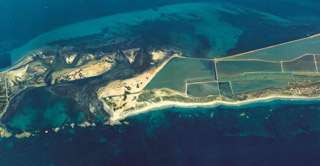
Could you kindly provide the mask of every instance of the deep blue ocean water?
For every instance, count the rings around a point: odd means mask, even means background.
[[[319,101],[292,101],[278,100],[270,102],[257,103],[238,107],[221,106],[213,108],[195,108],[191,109],[171,108],[146,113],[125,119],[130,125],[103,126],[98,122],[96,127],[76,128],[67,127],[56,133],[51,130],[46,135],[44,131],[59,126],[63,123],[80,122],[84,119],[84,115],[78,114],[76,104],[70,99],[53,95],[38,88],[30,91],[16,111],[6,114],[5,119],[9,129],[16,131],[23,130],[40,130],[40,133],[33,137],[21,139],[12,138],[0,139],[0,166],[74,166],[91,165],[95,166],[116,165],[151,165],[173,165],[190,166],[195,165],[232,166],[255,165],[263,166],[306,165],[320,165],[320,106]],[[99,0],[95,1],[83,0],[58,0],[54,1],[46,0],[41,1],[35,0],[24,1],[12,0],[2,0],[0,6],[0,68],[10,65],[10,58],[2,56],[8,51],[24,44],[36,36],[61,26],[113,14],[160,7],[160,6],[186,2],[194,2],[198,0]],[[319,26],[319,8],[314,0],[302,1],[295,0],[291,1],[267,0],[228,0],[233,3],[265,12],[270,12],[278,16],[295,21],[295,26],[280,29],[275,26],[266,27],[247,15],[237,18],[233,18],[228,15],[222,15],[222,19],[244,31],[236,47],[229,50],[229,54],[237,53],[307,36],[320,31]],[[159,33],[161,38],[162,33],[156,30],[150,30],[150,34]],[[264,36],[270,36],[267,40]]]
[[[128,118],[129,125],[104,126],[100,125],[86,128],[75,127],[74,129],[68,127],[56,133],[51,131],[47,134],[42,133],[37,136],[21,139],[12,138],[0,140],[0,147],[1,165],[29,166],[66,165],[144,165],[215,165],[219,166],[230,165],[273,165],[320,165],[320,143],[319,133],[320,125],[320,106],[318,101],[294,101],[276,100],[271,102],[251,104],[239,107],[220,106],[215,108],[203,108],[191,109],[171,108],[147,113]]]

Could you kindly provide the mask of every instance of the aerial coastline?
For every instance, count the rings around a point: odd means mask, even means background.
[[[242,57],[260,52],[256,54],[264,54],[263,50],[272,58],[278,56],[278,52],[274,51],[282,47],[289,47],[292,45],[298,46],[307,43],[313,49],[319,46],[313,45],[318,40],[319,34],[317,34],[309,37],[267,47],[223,58],[211,59],[176,56],[176,58],[181,59],[199,60],[214,63],[214,71],[215,75],[202,78],[199,79],[189,84],[208,84],[217,83],[217,93],[212,95],[217,97],[195,99],[198,97],[188,94],[188,82],[184,83],[186,86],[185,90],[179,91],[162,92],[162,86],[157,86],[159,80],[155,78],[156,82],[154,89],[141,89],[141,93],[152,93],[146,97],[143,102],[138,103],[133,107],[122,107],[121,104],[113,111],[111,111],[111,116],[108,123],[117,123],[117,121],[124,119],[129,116],[138,114],[149,111],[171,107],[214,107],[218,105],[230,105],[235,106],[278,99],[305,100],[319,99],[319,88],[317,79],[319,78],[317,62],[318,57],[320,54],[315,54],[318,52],[306,53],[302,55],[297,54],[287,61],[267,60],[256,58],[258,59],[251,59],[241,58]],[[264,69],[260,72],[256,71],[239,73],[239,75],[229,74],[221,75],[224,73],[230,73],[238,72],[239,69],[228,68],[227,64],[224,65],[224,71],[217,70],[217,63],[231,62],[235,64],[239,62],[243,63],[247,61],[250,62],[244,69],[253,62],[264,62],[279,65],[279,71],[271,71]],[[277,81],[270,84],[278,84],[277,80],[281,79],[285,80],[288,74],[293,74],[295,77],[289,76],[288,80],[283,83],[279,82],[279,87],[269,87],[269,88],[261,83],[261,88],[259,89],[248,91],[242,95],[244,93],[235,94],[231,82],[239,83],[238,81],[248,80],[249,82],[253,79],[271,79]],[[231,92],[230,96],[221,95],[220,82],[229,84]],[[114,108],[107,105],[108,102],[106,98],[105,100],[99,100],[104,103],[105,110],[111,110]],[[175,77],[179,77],[179,74],[172,77],[168,80],[160,74],[157,75],[161,75],[161,79],[165,81],[169,81]],[[308,65],[314,66],[309,72],[304,67]],[[165,100],[162,98],[173,95],[177,97]],[[280,57],[285,58],[286,55],[281,53]],[[295,63],[301,63],[297,66],[291,66]],[[307,80],[313,77],[314,77],[315,81]],[[101,99],[108,97],[99,95]],[[163,69],[164,65],[160,65],[159,68]],[[308,55],[310,58],[310,63],[307,59]],[[168,76],[174,74],[168,72]],[[222,76],[222,78],[218,79],[218,75]],[[246,76],[251,74],[252,78]],[[121,98],[116,100],[121,102]],[[209,78],[211,77],[215,77],[215,79]],[[309,77],[306,81],[305,77]],[[125,101],[123,105],[127,105]],[[239,60],[233,58],[239,58]],[[169,60],[173,60],[171,57]],[[171,85],[169,84],[169,90]],[[180,84],[179,86],[184,86]],[[248,96],[244,94],[249,94]]]
[[[292,96],[267,96],[269,97],[264,97],[253,99],[241,101],[232,101],[234,102],[218,100],[205,103],[188,103],[172,101],[165,101],[157,103],[151,103],[144,107],[130,112],[126,112],[126,113],[118,117],[111,117],[108,122],[105,123],[108,124],[119,124],[120,121],[125,119],[128,117],[133,116],[152,111],[160,111],[160,110],[174,107],[185,108],[199,108],[197,107],[206,108],[215,108],[222,105],[225,106],[230,106],[235,107],[248,105],[256,103],[266,103],[277,100],[297,101],[316,100],[320,100],[320,96],[316,97],[293,96]]]
[[[178,107],[179,108],[215,108],[221,106],[228,106],[236,108],[240,106],[244,106],[257,103],[261,104],[262,103],[266,103],[278,100],[291,101],[316,101],[320,100],[320,96],[316,97],[292,96],[267,96],[269,97],[264,97],[253,99],[242,101],[234,101],[234,102],[218,100],[205,103],[187,103],[172,101],[165,101],[157,103],[151,103],[146,106],[124,114],[120,116],[116,117],[111,117],[108,121],[103,124],[106,125],[115,125],[128,124],[125,119],[132,116],[137,116],[141,114],[146,113],[153,111],[161,111],[170,108]],[[8,138],[12,136],[19,138],[26,138],[37,135],[41,131],[25,131],[21,133],[13,134],[4,128],[0,126],[0,138]],[[52,128],[52,132],[59,132],[59,130],[69,126],[72,128],[74,128],[76,124],[73,123],[69,124],[64,124],[64,126],[56,128]],[[94,123],[85,122],[81,124],[77,124],[77,126],[82,127],[89,127],[97,125]],[[47,133],[51,130],[45,130],[44,133]]]
[[[0,166],[58,166],[62,165],[79,166],[136,166],[241,165],[262,165],[283,166],[320,165],[320,68],[320,7],[315,0],[124,0],[89,1],[85,0],[52,0],[0,1],[0,20],[5,20],[0,27]]]
[[[277,100],[320,100],[320,75],[319,71],[320,63],[320,34],[311,35],[304,35],[302,38],[282,43],[275,42],[269,46],[242,53],[240,51],[226,57],[228,50],[237,47],[239,36],[247,32],[243,29],[223,21],[220,17],[222,13],[234,16],[240,16],[246,12],[242,8],[228,4],[212,3],[190,3],[182,5],[178,5],[131,13],[138,20],[129,21],[125,18],[128,14],[99,18],[62,27],[38,36],[25,45],[12,51],[14,63],[4,71],[0,69],[0,123],[4,123],[1,135],[5,136],[28,137],[34,134],[33,130],[37,131],[42,130],[30,128],[39,116],[44,124],[55,116],[57,121],[51,120],[52,130],[57,132],[62,126],[73,123],[82,127],[94,126],[97,121],[107,124],[116,124],[131,116],[151,111],[173,107],[185,108],[206,107],[214,108],[220,105],[236,107],[249,104]],[[164,36],[160,41],[173,41],[167,44],[152,40],[139,28],[153,29],[160,25],[174,30],[160,32],[159,36]],[[287,27],[291,22],[277,17],[257,12],[256,18],[275,22],[281,26]],[[30,133],[7,134],[6,125],[19,131],[24,131]],[[68,34],[64,34],[75,27],[82,27],[79,31]],[[180,24],[191,26],[180,34]],[[159,33],[151,30],[146,33],[150,34]],[[169,38],[180,35],[181,39]],[[128,25],[119,30],[122,24]],[[225,36],[224,31],[232,32]],[[85,27],[94,27],[88,31]],[[61,36],[54,36],[58,31]],[[179,25],[174,22],[176,18]]]
[[[115,124],[129,116],[135,115],[146,112],[171,107],[180,107],[184,108],[203,107],[215,107],[219,105],[223,105],[238,106],[258,102],[262,102],[279,99],[296,100],[308,100],[319,99],[317,78],[320,76],[317,69],[317,61],[319,54],[312,54],[306,53],[300,56],[296,55],[293,60],[287,61],[270,61],[262,59],[241,59],[241,56],[245,56],[259,52],[279,47],[285,47],[291,44],[296,44],[300,42],[310,42],[315,43],[314,40],[320,35],[318,34],[312,36],[281,44],[222,58],[199,58],[183,56],[180,52],[165,49],[159,50],[146,51],[136,48],[113,53],[101,54],[99,59],[94,60],[94,55],[88,54],[81,58],[73,49],[64,48],[66,53],[61,57],[54,57],[50,55],[52,51],[48,48],[34,51],[34,53],[23,60],[19,64],[4,72],[6,91],[8,100],[5,108],[0,115],[5,114],[11,99],[27,88],[34,88],[57,84],[58,85],[67,81],[74,81],[101,75],[107,71],[112,70],[119,63],[143,66],[145,62],[152,65],[142,72],[137,73],[126,79],[122,80],[117,79],[100,88],[96,91],[97,97],[103,105],[103,108],[110,116],[106,124]],[[260,87],[255,90],[239,91],[232,83],[239,84],[246,80],[250,82],[253,79],[262,79],[262,81],[276,81],[279,79],[287,79],[289,72],[283,69],[292,70],[292,76],[286,81],[274,87],[267,87],[264,82],[253,85]],[[54,66],[54,61],[62,61],[67,65],[71,65],[77,63],[78,67],[68,68],[50,72],[51,75],[49,81],[41,80],[48,76],[40,76],[51,70],[48,65]],[[268,63],[281,64],[281,71],[269,71],[269,69],[260,69],[255,66],[255,61],[258,62]],[[213,91],[205,96],[203,92],[195,93],[188,92],[195,84],[203,89],[205,84],[212,86],[218,91]],[[258,69],[246,72],[246,67],[243,67],[243,72],[232,68],[228,68],[229,64],[222,64],[232,62],[231,67],[239,62],[245,62],[248,61],[248,66]],[[195,78],[191,75],[179,80],[174,81],[170,80],[184,73],[199,71],[211,71],[202,74],[194,73]],[[293,62],[304,63],[302,67],[316,64],[314,71],[306,71],[290,64]],[[163,72],[172,66],[181,65],[182,73],[170,71],[165,76]],[[198,63],[200,65],[203,63],[214,64],[212,69],[204,69],[200,66],[190,66]],[[94,113],[97,108],[90,104],[90,112]],[[278,54],[274,51],[269,51],[270,58]],[[35,70],[36,77],[30,75],[29,70]],[[25,79],[30,85],[21,84],[19,82]],[[166,81],[168,74],[174,77]],[[184,67],[192,69],[191,71],[183,70]],[[89,61],[86,64],[81,62],[85,60]],[[263,76],[254,75],[259,72]],[[161,85],[163,81],[167,86]],[[239,72],[239,74],[234,75],[234,72]],[[240,57],[240,60],[232,59]],[[178,86],[180,90],[173,88]],[[303,58],[308,58],[306,62]],[[172,82],[167,85],[167,81]],[[224,70],[217,69],[222,67]],[[182,90],[181,91],[181,87],[186,87]],[[155,77],[161,77],[160,80]],[[276,82],[270,84],[279,84]],[[47,64],[42,66],[43,63]]]

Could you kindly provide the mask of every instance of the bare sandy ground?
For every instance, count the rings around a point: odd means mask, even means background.
[[[162,70],[165,65],[173,58],[178,57],[181,55],[175,54],[169,58],[163,62],[162,62],[160,66],[144,72],[141,74],[136,76],[136,77],[124,80],[117,80],[112,82],[106,86],[99,89],[97,93],[99,97],[99,98],[111,96],[115,96],[124,95],[126,90],[127,90],[125,86],[131,86],[130,93],[136,93],[142,91],[148,84],[158,72]],[[153,57],[159,58],[163,58],[161,53],[155,53],[156,56]],[[139,86],[135,85],[139,84]]]

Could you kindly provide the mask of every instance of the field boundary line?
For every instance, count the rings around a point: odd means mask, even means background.
[[[314,62],[317,74],[319,72],[318,69],[316,58],[314,54],[313,53]]]
[[[257,61],[271,63],[280,63],[281,61],[284,62],[285,63],[294,61],[309,55],[320,55],[320,54],[305,53],[305,54],[299,56],[293,59],[289,60],[282,61],[283,60],[279,61],[264,60],[260,59],[225,59],[227,60],[222,59],[218,59],[218,61],[229,61],[227,62],[234,61]]]
[[[213,61],[213,59],[209,58],[202,58],[190,57],[182,56],[178,56],[178,58],[188,59],[199,60],[209,61]]]
[[[188,83],[186,81],[185,88],[185,94],[188,95],[187,91],[188,89]]]
[[[234,96],[234,91],[233,90],[231,81],[229,81],[230,88],[233,96]]]
[[[313,38],[319,36],[320,36],[320,32],[319,34],[317,34],[307,37],[303,38],[290,41],[274,45],[258,49],[249,51],[243,53],[232,55],[228,57],[224,57],[227,58],[229,58],[241,56],[242,55],[251,53],[267,49],[272,48],[274,47],[283,45],[291,43],[300,41]],[[223,57],[222,59],[224,59]]]
[[[221,62],[228,62],[241,61],[239,62],[248,61],[256,61],[270,63],[281,63],[278,61],[272,61],[268,60],[256,59],[231,59],[221,60],[219,59],[216,61]]]
[[[219,84],[219,79],[217,65],[216,66],[217,59],[214,59],[213,63],[214,63],[216,75],[216,79],[217,83],[218,94],[221,95]]]
[[[198,82],[188,83],[188,85],[200,84],[204,84],[208,83],[219,82],[217,81],[204,81],[202,82]]]

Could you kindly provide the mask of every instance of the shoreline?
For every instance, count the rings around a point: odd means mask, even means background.
[[[18,67],[28,63],[32,61],[32,58],[33,56],[29,54],[27,54],[25,55],[19,59],[16,63],[4,68],[1,68],[0,70],[0,74],[13,70]]]
[[[255,103],[259,103],[268,102],[276,100],[282,100],[297,101],[316,100],[320,100],[320,96],[316,97],[293,96],[292,96],[273,95],[273,96],[258,98],[240,101],[225,101],[219,100],[203,103],[186,103],[174,101],[166,101],[157,103],[149,104],[148,105],[144,107],[117,117],[110,117],[108,123],[112,125],[114,124],[118,124],[120,120],[123,120],[127,118],[127,117],[134,116],[144,113],[170,108],[176,107],[183,108],[214,108],[222,105],[225,106],[240,106],[247,105]]]
[[[125,120],[128,117],[136,116],[140,114],[147,113],[153,111],[160,111],[168,108],[172,108],[176,107],[181,108],[215,108],[219,106],[243,106],[256,103],[265,103],[277,100],[292,101],[305,101],[320,100],[320,96],[316,97],[291,96],[290,96],[273,95],[275,96],[271,96],[253,99],[241,101],[237,101],[231,102],[218,100],[205,103],[186,103],[171,101],[166,101],[148,105],[140,109],[135,110],[134,112],[130,112],[126,114],[116,118],[111,118],[105,123],[102,125],[122,125],[121,120]],[[11,137],[20,138],[27,138],[37,135],[41,131],[24,131],[20,133],[12,133],[7,131],[6,128],[2,128],[0,125],[0,138],[7,138]],[[75,126],[80,127],[90,127],[90,126],[94,127],[97,125],[94,123],[90,123],[86,121],[78,124],[72,123],[68,124],[58,127],[46,130],[44,130],[45,135],[50,131],[54,132],[58,132],[59,130],[69,126],[69,127],[74,128]]]

